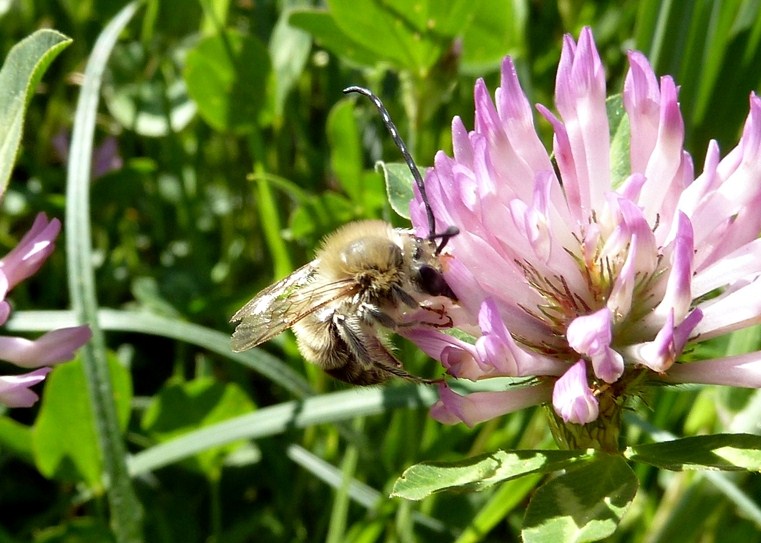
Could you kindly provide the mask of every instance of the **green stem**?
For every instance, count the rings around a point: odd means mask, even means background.
[[[259,215],[258,219],[262,229],[273,260],[274,273],[276,278],[281,278],[289,274],[293,269],[288,249],[282,237],[282,228],[275,198],[268,182],[264,162],[264,147],[259,129],[254,129],[249,137],[249,146],[254,162],[254,177],[256,181],[256,198]]]
[[[119,35],[136,11],[140,3],[135,0],[125,6],[109,23],[98,38],[86,67],[84,79],[76,110],[67,176],[66,225],[66,241],[69,288],[73,308],[80,322],[89,323],[94,337],[81,351],[98,440],[103,460],[103,479],[110,508],[111,524],[116,540],[121,543],[142,541],[143,509],[132,487],[126,463],[126,451],[119,426],[108,367],[105,338],[97,317],[98,306],[92,256],[89,199],[90,169],[99,92],[106,63]]]

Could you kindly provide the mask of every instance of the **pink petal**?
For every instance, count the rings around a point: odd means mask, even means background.
[[[623,375],[624,369],[624,361],[622,355],[610,347],[606,347],[602,351],[591,356],[591,360],[594,373],[597,377],[608,383],[614,383]]]
[[[592,356],[601,352],[610,345],[612,335],[611,328],[612,314],[608,308],[603,308],[593,313],[575,318],[569,325],[567,329],[566,336],[569,344],[577,353],[588,356]]]
[[[610,162],[609,158],[610,146],[609,128],[605,100],[605,74],[589,27],[584,27],[579,37],[578,45],[574,44],[570,35],[565,37],[556,79],[556,105],[564,121],[576,167],[576,179],[578,190],[574,187],[571,192],[578,192],[581,197],[581,207],[587,217],[602,206],[605,193],[610,189]],[[569,181],[564,176],[563,181],[564,187],[568,186]]]
[[[38,400],[39,396],[28,388],[44,380],[46,375],[51,371],[51,368],[41,368],[32,372],[26,374],[11,376],[0,376],[0,403],[10,407],[30,407]]]
[[[566,202],[571,216],[579,223],[586,222],[587,217],[586,210],[582,207],[581,184],[578,180],[576,158],[573,151],[565,125],[547,108],[541,104],[537,104],[536,108],[543,117],[551,124],[554,131],[553,144],[553,153],[562,179]]]
[[[482,367],[493,369],[489,373],[493,376],[502,376],[561,375],[565,370],[566,364],[558,360],[522,349],[517,345],[508,331],[500,314],[496,303],[492,298],[488,298],[483,302],[479,315],[479,323],[483,335],[477,339],[475,348]]]
[[[500,86],[495,93],[495,101],[498,113],[501,120],[501,128],[509,138],[511,146],[515,149],[519,164],[513,164],[513,169],[517,169],[516,176],[529,175],[533,177],[537,172],[552,172],[553,168],[546,150],[535,128],[531,105],[520,85],[515,67],[510,57],[505,57],[502,65]],[[556,180],[553,196],[554,205],[559,205],[563,199],[560,187]]]
[[[672,311],[668,316],[665,323],[653,341],[642,345],[638,351],[642,363],[655,372],[662,373],[668,370],[674,362],[677,352],[674,339],[674,312]]]
[[[10,289],[25,279],[36,273],[53,250],[55,240],[60,231],[61,223],[56,219],[49,221],[44,213],[39,213],[36,218],[31,228],[14,249],[5,256],[0,262],[0,266],[7,277]]]
[[[444,384],[439,385],[440,400],[432,407],[430,412],[432,417],[445,424],[454,424],[462,421],[470,427],[486,420],[512,412],[547,402],[551,396],[552,386],[549,382],[540,384],[496,392],[476,392],[463,396],[456,393]]]
[[[17,337],[0,337],[0,357],[21,367],[34,368],[63,362],[74,358],[74,351],[86,343],[91,338],[91,331],[87,325],[66,328],[50,331],[35,340]]]
[[[614,281],[613,287],[608,297],[606,304],[607,308],[613,315],[617,314],[624,315],[628,314],[632,306],[634,290],[637,284],[638,272],[636,267],[637,257],[639,253],[637,239],[634,235],[631,240],[625,262]]]
[[[730,290],[715,298],[706,301],[698,305],[703,314],[703,319],[694,330],[694,334],[699,336],[702,341],[757,324],[761,322],[761,281],[756,280],[743,285],[738,284],[734,289]]]
[[[10,314],[11,308],[9,303],[5,301],[0,301],[0,326],[6,323],[8,318]]]
[[[761,239],[756,239],[732,252],[696,274],[692,282],[692,292],[694,297],[700,297],[716,289],[730,285],[741,280],[748,282],[752,281],[761,274]]]
[[[691,286],[693,272],[692,268],[694,252],[694,240],[692,226],[687,216],[680,212],[677,221],[677,231],[676,238],[673,243],[673,250],[671,256],[672,261],[665,292],[662,300],[652,313],[662,318],[669,313],[673,313],[673,318],[680,323],[687,313],[693,298]]]
[[[657,139],[644,172],[647,180],[642,192],[640,201],[646,211],[645,217],[651,222],[655,222],[656,218],[670,224],[673,213],[673,206],[663,204],[666,202],[676,201],[679,195],[684,188],[679,171],[682,161],[684,133],[684,126],[677,99],[677,89],[671,77],[662,77],[661,82],[661,97],[659,122]]]
[[[553,407],[556,412],[564,421],[579,424],[586,424],[597,419],[599,412],[599,404],[587,382],[586,367],[584,360],[580,360],[569,368],[567,372],[557,380],[554,386],[552,398]]]
[[[631,166],[633,172],[644,172],[649,158],[657,140],[660,103],[660,90],[656,76],[646,57],[641,52],[632,51],[628,53],[630,68],[625,79],[623,96],[624,104],[630,124]]]
[[[474,346],[469,344],[454,337],[429,328],[417,328],[409,330],[401,330],[400,334],[416,344],[422,350],[431,357],[442,362],[450,375],[475,381],[484,376],[490,368],[484,368],[479,363]]]
[[[761,352],[757,352],[723,358],[686,363],[674,364],[664,376],[660,377],[665,381],[673,383],[692,383],[714,385],[720,385],[751,388],[761,388]]]

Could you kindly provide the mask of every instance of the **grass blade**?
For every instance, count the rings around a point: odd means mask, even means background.
[[[104,465],[104,480],[108,486],[107,496],[110,507],[111,527],[118,542],[142,542],[143,509],[132,486],[126,463],[126,451],[119,428],[107,364],[105,339],[97,318],[98,305],[92,262],[89,192],[94,131],[101,83],[106,64],[119,35],[135,13],[140,3],[134,0],[128,4],[111,20],[98,37],[86,67],[84,79],[76,110],[67,176],[66,225],[66,245],[68,260],[69,289],[73,307],[79,321],[90,324],[93,334],[92,340],[81,351]]]

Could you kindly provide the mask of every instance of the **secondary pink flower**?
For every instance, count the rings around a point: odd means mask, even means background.
[[[92,333],[87,325],[49,331],[35,340],[17,337],[8,337],[0,336],[0,359],[24,368],[40,368],[30,373],[19,375],[0,376],[0,402],[10,407],[28,407],[35,403],[39,396],[28,388],[42,381],[50,370],[49,366],[69,360],[74,356],[75,351],[90,339]],[[60,231],[60,223],[56,218],[49,222],[45,214],[39,213],[30,230],[13,250],[0,260],[0,324],[5,323],[10,313],[10,306],[5,298],[9,290],[25,279],[36,273],[55,247],[55,240]]]
[[[442,360],[458,352],[457,364],[445,363],[451,376],[477,380],[500,376],[525,377],[522,388],[461,397],[444,388],[433,415],[445,422],[463,421],[469,424],[510,411],[535,389],[534,404],[548,401],[546,387],[553,387],[552,404],[557,417],[567,423],[585,424],[606,416],[618,422],[616,410],[647,381],[715,383],[748,387],[761,386],[761,353],[685,364],[679,359],[688,341],[701,341],[761,322],[761,213],[761,99],[750,95],[750,110],[740,142],[722,160],[716,142],[710,143],[702,175],[695,177],[691,156],[683,149],[684,129],[674,81],[668,76],[658,79],[643,54],[631,51],[622,99],[629,140],[611,142],[603,68],[590,29],[583,29],[577,43],[566,35],[557,74],[555,101],[557,114],[538,104],[537,109],[554,130],[553,148],[547,151],[536,132],[532,110],[509,57],[503,61],[501,84],[492,100],[483,81],[475,83],[475,129],[469,132],[458,117],[452,122],[453,158],[439,152],[426,179],[426,190],[439,224],[458,226],[460,234],[450,239],[444,259],[446,279],[462,305],[454,323],[475,336],[471,342],[435,330],[416,332],[428,352]],[[429,228],[418,193],[410,209],[414,226],[422,236]]]
[[[45,377],[51,370],[51,368],[42,368],[26,374],[9,376],[0,376],[0,403],[10,407],[31,407],[40,397],[28,388],[43,381]]]
[[[54,242],[60,231],[61,227],[60,221],[56,219],[48,221],[44,213],[39,213],[36,218],[30,230],[24,236],[16,247],[0,260],[0,272],[3,276],[2,283],[4,288],[1,292],[3,298],[8,291],[25,279],[35,274],[55,248]]]

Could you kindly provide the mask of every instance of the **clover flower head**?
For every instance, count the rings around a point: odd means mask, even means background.
[[[457,226],[461,233],[450,240],[444,257],[445,277],[462,307],[454,324],[473,333],[474,341],[465,341],[439,330],[415,331],[410,337],[443,363],[451,375],[476,381],[496,377],[523,377],[523,387],[461,395],[444,386],[432,415],[444,422],[474,423],[530,405],[548,404],[565,429],[598,428],[619,420],[620,407],[648,383],[712,383],[745,387],[761,387],[761,352],[689,363],[680,358],[687,344],[711,338],[761,322],[761,214],[757,212],[761,197],[761,99],[750,95],[750,110],[739,144],[721,159],[717,143],[709,143],[702,174],[695,176],[692,158],[683,148],[684,130],[676,85],[670,76],[658,78],[642,53],[628,53],[629,68],[620,100],[626,130],[616,130],[614,141],[607,111],[604,70],[590,30],[583,29],[577,42],[566,35],[557,72],[554,112],[542,105],[535,106],[554,131],[552,150],[546,149],[536,132],[532,110],[509,57],[503,61],[500,86],[491,99],[483,80],[475,83],[475,128],[469,132],[458,117],[452,123],[453,157],[439,151],[425,183],[427,194],[439,223]],[[428,229],[422,201],[418,192],[410,207],[413,224],[423,236]]]

